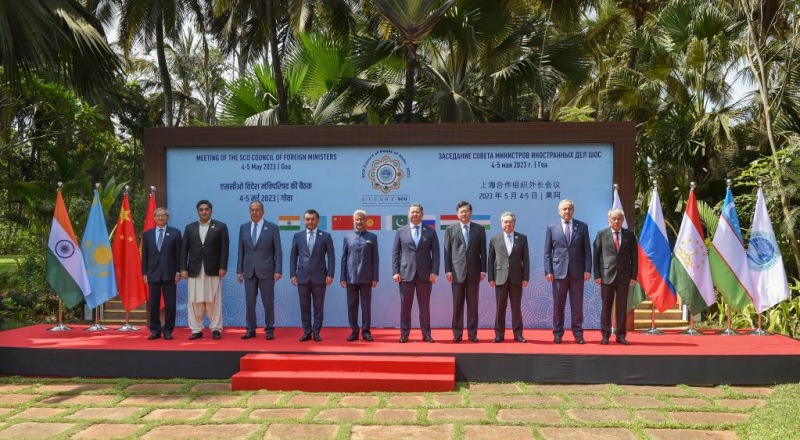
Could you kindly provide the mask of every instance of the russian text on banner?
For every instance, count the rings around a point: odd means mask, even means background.
[[[713,282],[733,311],[740,311],[752,301],[752,282],[742,237],[738,218],[731,189],[728,187],[720,218],[709,252],[710,267]]]
[[[790,294],[785,270],[782,257],[769,216],[762,188],[759,187],[757,201],[747,249],[747,255],[754,292],[753,299],[756,311],[760,313],[781,302],[788,298]]]
[[[112,250],[116,279],[119,290],[119,294],[126,311],[131,311],[147,301],[147,290],[142,278],[141,261],[136,245],[137,241],[127,192],[123,198],[116,228]]]
[[[66,307],[70,308],[75,306],[85,299],[91,292],[90,284],[86,272],[83,256],[69,218],[61,193],[60,188],[57,193],[46,258],[46,268],[45,277],[48,283],[63,302]]]
[[[694,188],[692,188],[675,245],[673,249],[673,257],[670,272],[670,278],[676,290],[693,315],[705,310],[715,302],[715,293],[713,287],[704,233],[697,205]]]
[[[669,279],[669,272],[671,261],[671,254],[657,188],[654,186],[647,215],[638,242],[639,269],[637,279],[644,291],[651,300],[655,308],[662,312],[676,304],[677,298],[674,287]]]
[[[81,246],[91,288],[91,294],[85,297],[88,306],[94,309],[117,295],[116,277],[113,262],[113,256],[102,208],[97,190],[95,190],[93,200]]]

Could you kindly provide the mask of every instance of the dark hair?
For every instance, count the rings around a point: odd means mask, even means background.
[[[204,204],[208,206],[209,210],[213,211],[213,207],[210,201],[206,200],[207,199],[203,199],[198,202],[197,201],[196,209],[199,210],[200,206]]]
[[[457,204],[457,212],[461,208],[465,206],[468,206],[470,212],[472,212],[473,209],[471,204],[469,202],[465,201],[462,201]]]
[[[309,209],[304,212],[304,217],[307,213],[308,214],[315,216],[318,220],[319,218],[319,214],[316,210],[312,209]]]

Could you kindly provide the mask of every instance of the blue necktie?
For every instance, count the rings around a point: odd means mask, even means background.
[[[415,246],[417,246],[419,242],[420,238],[420,229],[419,231],[420,226],[416,225],[418,226],[414,226],[414,230],[413,239]]]
[[[307,243],[309,252],[310,255],[313,251],[315,241],[315,237],[313,233],[313,231],[310,231],[308,235]]]
[[[252,227],[251,240],[252,238],[252,243],[255,247],[257,240],[258,236],[257,231],[258,233],[258,223],[254,222]]]
[[[463,225],[463,235],[465,246],[469,247],[468,246],[468,242],[469,228],[467,224]]]
[[[157,244],[157,248],[160,253],[162,246],[163,242],[163,238],[164,230],[161,228],[159,228],[158,231]]]

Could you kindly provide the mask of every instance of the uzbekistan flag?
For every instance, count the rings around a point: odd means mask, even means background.
[[[278,224],[279,230],[284,231],[300,231],[302,222],[300,216],[294,215],[295,216],[290,215],[286,216],[278,216]]]
[[[491,229],[491,216],[489,215],[475,214],[477,215],[472,215],[471,220],[471,221],[479,224],[483,226],[486,231],[487,229],[487,231]]]
[[[712,282],[707,249],[705,243],[705,238],[697,205],[694,188],[692,188],[689,197],[679,233],[673,251],[673,257],[670,269],[670,280],[683,301],[689,308],[692,314],[697,314],[705,310],[715,302],[715,293]]]
[[[85,299],[90,308],[94,309],[108,301],[118,294],[113,257],[102,207],[100,203],[98,191],[95,189],[93,201],[88,218],[81,246],[92,292]]]
[[[48,283],[68,308],[74,307],[92,292],[86,272],[83,256],[69,218],[61,193],[60,188],[57,193],[53,218],[48,243],[46,258],[46,268],[45,277]]]
[[[661,312],[674,306],[677,301],[675,289],[669,279],[669,273],[671,261],[671,254],[657,188],[653,188],[652,194],[648,211],[640,236],[638,244],[638,255],[639,267],[637,280],[653,303],[654,307]]]
[[[756,311],[760,313],[788,298],[790,294],[785,270],[781,253],[769,217],[762,189],[759,187],[757,202],[748,245],[747,254],[754,291],[753,299]]]
[[[710,266],[713,282],[733,311],[740,311],[751,302],[753,289],[750,271],[740,230],[740,226],[731,189],[728,187],[719,222],[709,252]]]

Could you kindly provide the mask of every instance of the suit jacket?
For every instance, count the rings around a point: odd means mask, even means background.
[[[293,238],[290,256],[290,277],[297,277],[297,283],[305,284],[309,283],[314,284],[326,284],[326,277],[334,278],[335,274],[335,253],[332,238],[328,232],[317,230],[313,252],[309,253],[306,239],[307,233],[306,229],[294,234]]]
[[[369,231],[365,231],[360,234],[354,231],[344,236],[341,263],[341,276],[340,281],[352,284],[370,284],[374,281],[379,281],[379,260],[377,235]]]
[[[523,234],[516,232],[513,233],[513,247],[509,256],[505,243],[505,233],[503,232],[493,236],[490,241],[488,256],[488,281],[493,281],[498,285],[502,285],[508,282],[515,285],[521,285],[523,281],[528,281],[530,271],[529,250],[527,237]]]
[[[572,229],[571,234],[571,241],[567,243],[563,228],[563,222],[559,221],[547,227],[544,248],[544,267],[545,275],[553,275],[555,279],[566,279],[568,276],[573,279],[583,278],[584,273],[591,273],[592,269],[591,247],[588,228],[587,224],[573,218],[571,222]]]
[[[282,249],[279,229],[276,224],[264,220],[255,246],[252,242],[252,222],[248,222],[241,225],[239,233],[237,263],[237,274],[243,274],[245,278],[273,279],[274,274],[282,274]]]
[[[224,223],[212,219],[204,242],[200,240],[199,221],[188,224],[185,229],[183,236],[181,252],[181,270],[187,270],[190,277],[198,277],[202,266],[206,275],[211,276],[219,276],[219,269],[227,269],[229,253],[229,236],[227,227]]]
[[[156,228],[150,229],[143,233],[142,244],[142,273],[146,275],[149,282],[170,281],[174,282],[176,273],[180,272],[181,238],[181,232],[176,228],[167,226],[163,239],[161,250],[158,250]]]
[[[634,234],[623,227],[620,231],[620,246],[619,251],[616,250],[612,229],[609,227],[598,232],[594,241],[594,258],[593,262],[595,279],[600,278],[603,284],[612,284],[617,280],[626,284],[637,277],[638,270],[638,248]]]
[[[399,228],[396,233],[393,245],[392,256],[392,273],[400,275],[402,281],[413,281],[416,275],[422,281],[428,282],[432,273],[438,276],[440,263],[440,254],[438,237],[434,228],[420,224],[420,237],[418,245],[414,245],[410,223]]]
[[[444,245],[444,253],[445,273],[452,273],[454,283],[479,282],[481,273],[486,272],[487,262],[486,232],[483,226],[474,222],[469,223],[469,246],[465,245],[462,232],[462,227],[460,221],[448,226],[445,232]]]

